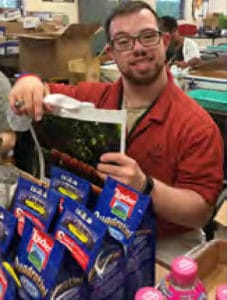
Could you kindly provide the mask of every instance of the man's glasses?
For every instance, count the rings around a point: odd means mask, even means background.
[[[126,35],[113,39],[110,43],[113,49],[117,51],[123,51],[132,50],[134,47],[136,39],[138,39],[138,40],[142,46],[147,47],[158,45],[160,41],[160,38],[162,34],[163,33],[157,30],[147,30],[141,32],[137,35],[136,36]]]

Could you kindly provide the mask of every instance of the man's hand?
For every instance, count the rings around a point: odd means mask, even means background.
[[[124,154],[120,153],[104,153],[100,158],[100,162],[97,166],[97,169],[101,177],[105,180],[107,176],[109,176],[116,180],[134,188],[140,191],[144,185],[146,178],[145,174],[143,172],[137,162],[133,159]]]
[[[202,59],[200,58],[195,57],[193,58],[187,62],[188,66],[189,66],[194,69],[196,69],[200,68],[200,67],[202,63]]]
[[[26,114],[31,117],[37,121],[41,120],[43,115],[43,109],[47,110],[47,111],[51,110],[50,106],[43,105],[43,100],[44,96],[48,94],[48,89],[46,85],[42,83],[42,81],[36,77],[31,75],[32,76],[27,76],[18,80],[12,89],[9,96],[10,104],[11,108],[15,114],[20,115]],[[17,101],[20,105],[16,105]]]

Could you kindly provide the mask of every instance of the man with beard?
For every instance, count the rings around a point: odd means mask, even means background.
[[[194,58],[200,58],[200,54],[199,49],[195,41],[187,37],[182,36],[179,32],[178,28],[178,24],[176,19],[170,16],[162,16],[159,20],[159,27],[162,32],[167,32],[169,33],[171,38],[170,41],[169,47],[167,49],[166,57],[169,64],[173,64],[174,63],[180,66],[187,66],[187,62]]]
[[[12,109],[19,115],[26,114],[31,116],[37,121],[41,119],[44,111],[50,111],[51,107],[43,104],[43,96],[49,93],[62,93],[80,100],[94,102],[97,108],[114,109],[126,109],[128,114],[128,125],[126,154],[118,153],[106,153],[101,156],[97,169],[104,179],[109,176],[140,191],[151,195],[153,202],[153,207],[158,217],[157,231],[159,237],[171,236],[202,227],[209,219],[212,213],[215,202],[222,187],[223,171],[223,145],[218,128],[207,113],[175,85],[166,65],[166,49],[169,43],[169,34],[160,32],[158,26],[158,17],[153,9],[147,4],[141,1],[134,1],[120,4],[112,13],[107,20],[105,26],[108,44],[105,49],[118,66],[122,77],[115,83],[92,83],[86,82],[80,83],[75,86],[51,83],[43,84],[41,80],[33,75],[23,77],[18,80],[11,92],[10,99]],[[23,100],[24,106],[18,107],[14,102]]]

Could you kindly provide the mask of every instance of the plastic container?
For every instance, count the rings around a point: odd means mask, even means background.
[[[135,299],[133,300],[163,300],[165,299],[159,290],[156,289],[151,287],[143,287],[138,290],[135,296]]]
[[[219,300],[226,300],[227,298],[227,284],[221,284],[223,285],[219,285],[216,290],[216,298],[214,299]]]
[[[159,286],[159,289],[166,298],[168,300],[204,300],[208,299],[205,287],[202,283],[198,278],[198,270],[197,263],[191,258],[184,256],[179,256],[172,261],[171,266],[171,270],[167,277],[162,280]]]
[[[208,111],[215,122],[218,126],[220,130],[224,143],[224,175],[225,181],[227,178],[227,91],[222,91],[207,89],[200,89],[196,88],[196,89],[189,91],[188,94],[191,97],[196,100],[197,103],[199,104]],[[191,86],[190,89],[194,89]],[[192,80],[192,82],[196,83]]]
[[[203,89],[195,88],[190,86],[190,89],[193,89],[188,92],[188,95],[197,101],[201,106],[209,111],[211,110],[214,111],[227,112],[227,92],[225,91],[214,90],[208,89]],[[190,83],[194,82],[194,84],[197,84],[193,81]]]

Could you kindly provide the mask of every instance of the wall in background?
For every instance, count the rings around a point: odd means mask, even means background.
[[[24,4],[24,7],[26,11],[41,11],[50,12],[63,13],[67,15],[69,17],[70,23],[78,23],[79,18],[78,15],[78,1],[76,0],[72,3],[66,2],[51,2],[39,0],[23,0]]]
[[[225,0],[209,0],[209,7],[210,11],[215,12],[221,12],[225,14],[227,14],[227,1]]]
[[[78,9],[78,0],[74,0],[74,3],[52,2],[48,2],[40,0],[24,0],[24,5],[26,10],[31,11],[43,11],[60,12],[65,14],[68,15],[71,23],[78,23],[79,18]],[[212,12],[222,12],[227,13],[227,1],[225,0],[209,0],[209,10]],[[185,13],[185,19],[188,21],[193,21],[192,18],[192,0],[186,0]],[[155,7],[155,0],[143,0],[152,6],[154,9]]]

